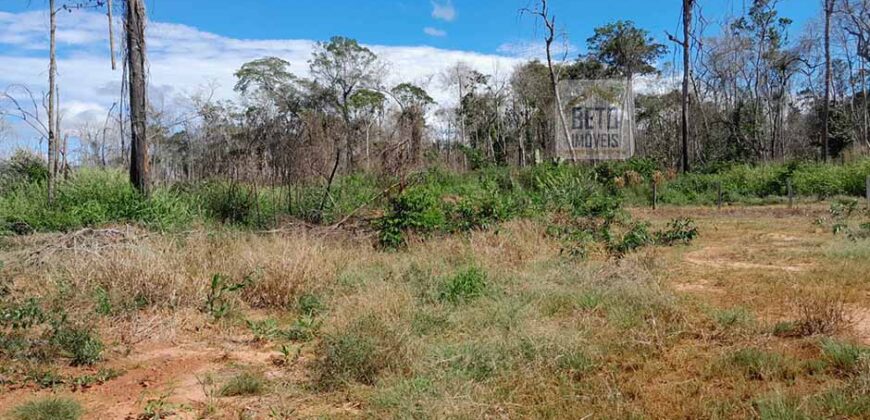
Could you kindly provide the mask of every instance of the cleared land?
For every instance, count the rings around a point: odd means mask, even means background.
[[[257,233],[230,230],[163,235],[126,227],[2,239],[3,282],[9,296],[20,301],[34,296],[68,312],[70,319],[92,319],[105,347],[100,361],[90,368],[72,368],[68,359],[41,360],[6,358],[0,360],[0,414],[39,396],[59,395],[79,401],[90,418],[264,418],[331,417],[512,418],[529,416],[557,418],[775,418],[826,417],[863,418],[870,416],[870,242],[840,238],[815,222],[827,214],[826,205],[804,205],[796,211],[783,207],[675,208],[631,211],[661,227],[674,218],[691,217],[697,222],[701,236],[688,246],[644,248],[619,260],[593,254],[584,260],[565,255],[562,242],[548,234],[545,222],[514,220],[489,230],[412,241],[406,251],[378,252],[370,234],[347,229],[297,228]],[[19,335],[32,338],[45,335],[38,325]]]

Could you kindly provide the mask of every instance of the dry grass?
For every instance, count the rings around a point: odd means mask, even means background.
[[[12,258],[45,245],[50,238],[15,239],[4,251],[4,278],[11,282],[10,300],[36,296],[50,307],[62,306],[73,318],[91,320],[109,347],[103,365],[124,367],[125,375],[89,392],[81,402],[92,413],[115,388],[136,407],[144,378],[155,391],[173,388],[172,403],[220,418],[277,414],[293,418],[329,417],[472,418],[489,417],[594,418],[742,418],[781,413],[820,417],[862,418],[868,416],[866,358],[849,322],[851,308],[867,308],[868,262],[829,252],[835,239],[811,225],[812,214],[797,214],[779,208],[721,212],[671,209],[645,214],[658,225],[687,212],[698,218],[702,237],[694,246],[645,250],[618,261],[601,259],[578,261],[560,255],[561,244],[544,233],[546,227],[531,221],[513,221],[493,230],[417,241],[401,253],[378,252],[368,241],[351,235],[327,238],[303,231],[271,236],[228,231],[170,236],[155,235],[86,249],[65,248],[40,255],[37,262]],[[262,374],[260,395],[240,403],[231,398],[207,399],[197,377],[216,372],[238,372],[240,366]],[[219,320],[204,310],[211,278],[219,273],[234,282],[249,281],[241,290],[224,293],[231,313]],[[0,357],[0,374],[17,381],[22,361]],[[792,322],[799,334],[772,334],[774,323]],[[716,259],[716,264],[696,264],[686,259],[688,254]],[[0,398],[0,414],[20,394]],[[167,366],[157,378],[144,366]],[[727,250],[717,254],[690,254],[710,248]],[[799,271],[777,269],[788,266],[806,267]]]

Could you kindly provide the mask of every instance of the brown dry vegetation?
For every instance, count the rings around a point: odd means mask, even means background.
[[[50,368],[46,363],[0,358],[0,414],[39,395],[62,394],[80,401],[90,418],[154,418],[171,413],[178,418],[412,417],[417,418],[731,418],[870,417],[870,364],[865,346],[870,345],[870,242],[848,242],[811,223],[825,210],[823,206],[794,211],[779,207],[723,209],[677,208],[632,211],[661,225],[678,216],[691,216],[698,222],[702,236],[690,247],[649,248],[619,260],[576,260],[560,254],[561,244],[537,221],[514,221],[489,231],[417,241],[398,254],[377,251],[366,236],[326,230],[259,234],[229,230],[168,235],[126,230],[126,240],[89,237],[67,247],[59,234],[5,239],[1,257],[12,298],[39,297],[47,306],[65,310],[70,318],[93,324],[106,346],[102,361],[90,368],[72,368],[63,360],[53,360],[50,367],[65,379],[113,368],[121,375],[90,387],[74,387],[71,380],[44,390],[28,379],[28,371]],[[205,309],[212,277],[219,273],[231,282],[250,281],[242,290],[227,293],[228,314],[218,319]]]

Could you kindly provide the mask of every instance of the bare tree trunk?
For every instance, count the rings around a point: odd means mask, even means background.
[[[61,159],[61,142],[62,134],[61,127],[60,104],[60,94],[59,85],[56,84],[55,89],[55,138],[53,154],[54,156],[54,166],[51,168],[53,179],[57,180],[61,170],[62,170]]]
[[[146,111],[147,107],[145,71],[146,50],[145,39],[145,9],[144,0],[128,0],[126,18],[127,46],[127,58],[130,98],[131,138],[130,157],[130,180],[133,185],[141,194],[148,196],[149,192],[148,171],[148,149],[146,133]]]
[[[572,162],[576,162],[577,158],[565,117],[560,94],[558,87],[558,79],[554,67],[552,56],[552,45],[555,39],[555,16],[551,18],[548,12],[548,0],[541,0],[541,8],[537,13],[543,20],[548,31],[545,41],[546,45],[546,53],[550,80],[558,113],[559,120],[571,155]]]
[[[68,163],[67,159],[68,159],[67,155],[68,151],[68,139],[69,135],[65,135],[63,138],[62,149],[61,154],[62,158],[61,163],[61,170],[64,178],[66,181],[69,177]]]
[[[824,35],[825,65],[825,82],[823,112],[823,135],[824,159],[827,163],[830,157],[829,138],[829,123],[832,75],[831,46],[831,21],[835,0],[824,0],[824,12],[825,16]]]
[[[683,0],[683,69],[682,94],[681,137],[682,135],[682,171],[685,173],[690,170],[689,161],[689,82],[691,77],[690,58],[690,48],[691,44],[690,37],[692,21],[692,10],[694,6],[694,0]]]
[[[112,0],[107,0],[107,12],[108,22],[109,40],[111,64],[112,71],[116,69],[116,65],[115,48],[114,38],[113,15],[113,4]]]
[[[56,156],[55,153],[55,144],[57,141],[57,136],[55,124],[55,94],[57,69],[56,56],[56,51],[57,11],[55,7],[55,0],[49,0],[50,26],[50,55],[49,76],[48,119],[48,156],[47,154],[49,172],[47,190],[48,188],[48,200],[50,204],[54,198],[55,174],[53,169],[55,165]]]

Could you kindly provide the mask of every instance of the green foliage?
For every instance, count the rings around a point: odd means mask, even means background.
[[[38,299],[31,298],[22,303],[18,304],[11,302],[7,304],[0,303],[0,327],[10,327],[14,330],[26,330],[33,326],[45,322],[47,318],[39,304]]]
[[[192,212],[188,204],[182,198],[167,191],[158,190],[151,199],[145,199],[134,190],[121,172],[114,171],[82,170],[66,181],[58,181],[55,200],[50,206],[47,202],[47,188],[44,182],[31,182],[18,184],[16,188],[5,191],[0,195],[0,227],[16,233],[27,233],[31,231],[62,231],[110,223],[127,222],[138,222],[152,228],[163,230],[188,225],[192,219]]]
[[[52,396],[28,402],[13,409],[11,413],[11,418],[17,420],[77,420],[83,415],[84,411],[80,404],[73,399],[53,396]]]
[[[277,336],[279,332],[277,321],[270,318],[258,321],[252,320],[245,321],[248,328],[254,335],[254,341],[267,341]]]
[[[628,253],[640,248],[654,243],[654,237],[649,231],[649,224],[645,222],[637,222],[632,224],[626,233],[618,240],[609,240],[608,247],[612,253],[618,256]]]
[[[438,300],[444,302],[449,302],[455,304],[469,302],[483,295],[487,287],[487,277],[485,272],[481,269],[477,267],[470,267],[446,279],[440,286],[438,296]]]
[[[442,209],[439,205],[439,197],[430,189],[415,187],[408,190],[390,200],[388,212],[379,222],[380,233],[379,238],[381,246],[387,249],[397,249],[406,243],[405,232],[412,231],[428,233],[439,229],[445,224],[446,219]]]
[[[310,341],[316,337],[322,323],[321,321],[310,315],[305,315],[295,320],[287,330],[280,332],[282,336],[291,341],[304,342]]]
[[[657,72],[655,65],[657,59],[667,51],[666,45],[658,44],[648,31],[636,27],[632,21],[624,21],[620,20],[595,29],[595,34],[587,40],[588,49],[592,55],[622,76],[628,76],[653,73]]]
[[[297,301],[297,305],[299,310],[303,315],[311,317],[318,315],[327,308],[318,295],[310,293],[305,293],[300,295]]]
[[[690,244],[699,234],[698,229],[694,221],[689,218],[682,218],[671,221],[668,226],[667,230],[661,231],[655,233],[655,243],[660,245],[671,246],[678,244]]]
[[[88,328],[70,325],[65,318],[61,318],[61,320],[53,322],[52,330],[50,339],[52,343],[71,358],[71,364],[74,366],[89,366],[94,364],[101,359],[103,348],[103,344],[93,331]]]
[[[27,150],[19,149],[8,160],[0,161],[0,190],[4,191],[33,183],[41,183],[47,181],[49,173],[47,164],[41,157]]]

